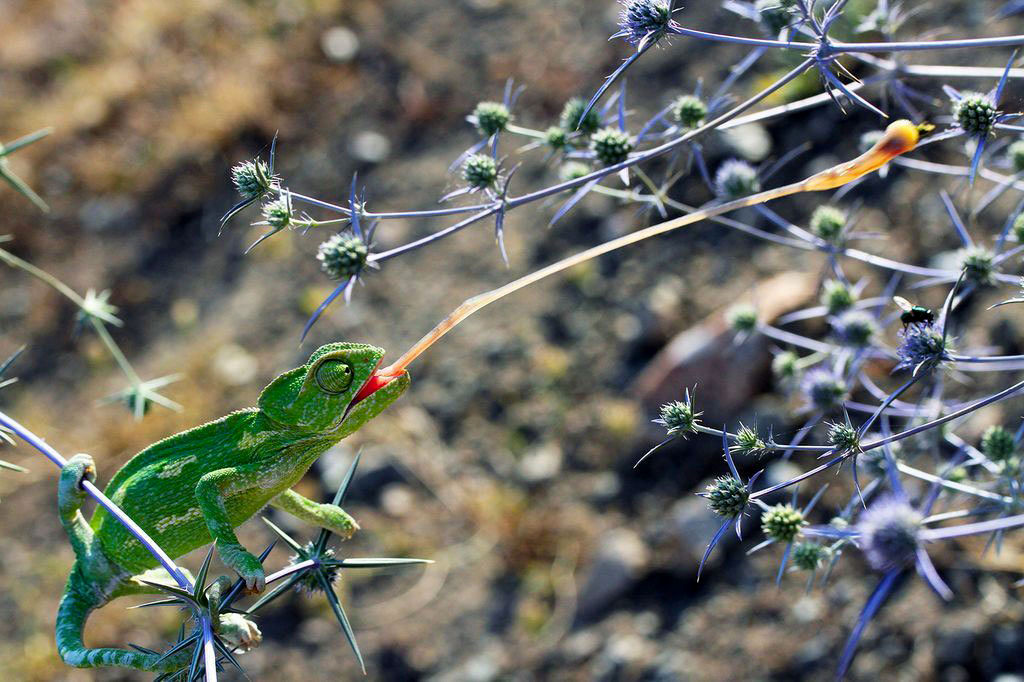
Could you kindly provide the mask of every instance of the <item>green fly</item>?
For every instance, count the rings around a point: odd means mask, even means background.
[[[935,320],[935,315],[933,311],[920,305],[914,305],[906,299],[900,296],[894,296],[893,300],[898,307],[903,311],[900,317],[900,321],[904,324],[904,330],[912,324],[932,324]]]

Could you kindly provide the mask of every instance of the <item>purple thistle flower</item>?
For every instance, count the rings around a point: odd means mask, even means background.
[[[741,198],[761,190],[757,172],[749,163],[738,159],[731,159],[724,162],[719,168],[715,175],[715,191],[719,198],[726,201]]]
[[[885,572],[893,569],[906,567],[915,561],[917,550],[920,545],[918,535],[924,516],[905,500],[895,497],[886,497],[872,504],[861,516],[856,526],[859,535],[858,542],[868,561],[874,569]]]
[[[623,8],[620,13],[618,22],[620,30],[611,37],[621,37],[630,44],[635,46],[649,42],[656,42],[671,31],[672,23],[671,16],[672,12],[671,3],[667,0],[619,0]]]
[[[862,349],[870,344],[877,331],[877,326],[873,317],[869,314],[862,311],[851,310],[830,319],[830,323],[838,340],[845,345]]]
[[[846,398],[848,391],[848,387],[845,381],[835,375],[832,371],[820,367],[806,373],[801,384],[802,390],[811,406],[816,409],[824,411],[830,411],[839,407]]]
[[[922,370],[929,370],[949,360],[951,348],[949,341],[945,338],[941,329],[933,323],[916,323],[909,326],[900,333],[902,340],[896,350],[900,361],[896,366],[894,370],[911,368],[915,374]]]

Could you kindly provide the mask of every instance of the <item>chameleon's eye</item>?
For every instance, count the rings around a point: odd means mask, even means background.
[[[316,370],[315,378],[318,385],[326,392],[335,394],[343,392],[349,388],[354,378],[354,371],[351,365],[341,360],[325,360]]]

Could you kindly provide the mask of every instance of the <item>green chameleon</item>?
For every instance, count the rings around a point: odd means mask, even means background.
[[[222,561],[239,574],[249,590],[262,591],[266,580],[260,560],[240,544],[234,529],[269,504],[311,524],[349,538],[358,527],[353,519],[337,506],[313,502],[290,489],[326,450],[379,414],[409,387],[408,372],[382,378],[376,372],[385,351],[370,345],[334,342],[316,350],[305,365],[280,375],[262,391],[258,408],[246,409],[159,441],[140,452],[115,474],[104,492],[174,558],[214,541]],[[157,592],[136,578],[167,582],[169,577],[152,556],[116,519],[99,507],[88,523],[80,511],[86,495],[80,485],[84,478],[94,479],[96,474],[92,458],[81,453],[71,459],[61,473],[58,491],[59,516],[77,556],[59,606],[56,627],[57,648],[65,663],[78,667],[118,666],[153,671],[175,670],[182,664],[174,658],[160,662],[155,654],[112,648],[86,648],[82,633],[89,614],[117,597]],[[259,634],[254,625],[234,622],[244,631]]]

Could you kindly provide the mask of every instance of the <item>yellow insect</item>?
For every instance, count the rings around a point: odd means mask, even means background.
[[[779,198],[803,192],[820,191],[840,187],[880,168],[893,158],[913,150],[919,142],[920,135],[933,129],[931,124],[916,124],[902,118],[890,124],[876,144],[858,157],[815,174],[799,182],[772,189],[672,219],[609,241],[547,266],[491,291],[483,293],[468,299],[391,365],[377,371],[375,378],[378,382],[384,383],[403,372],[412,361],[463,320],[480,309],[516,291],[588,260],[652,237],[742,208],[761,204]]]

